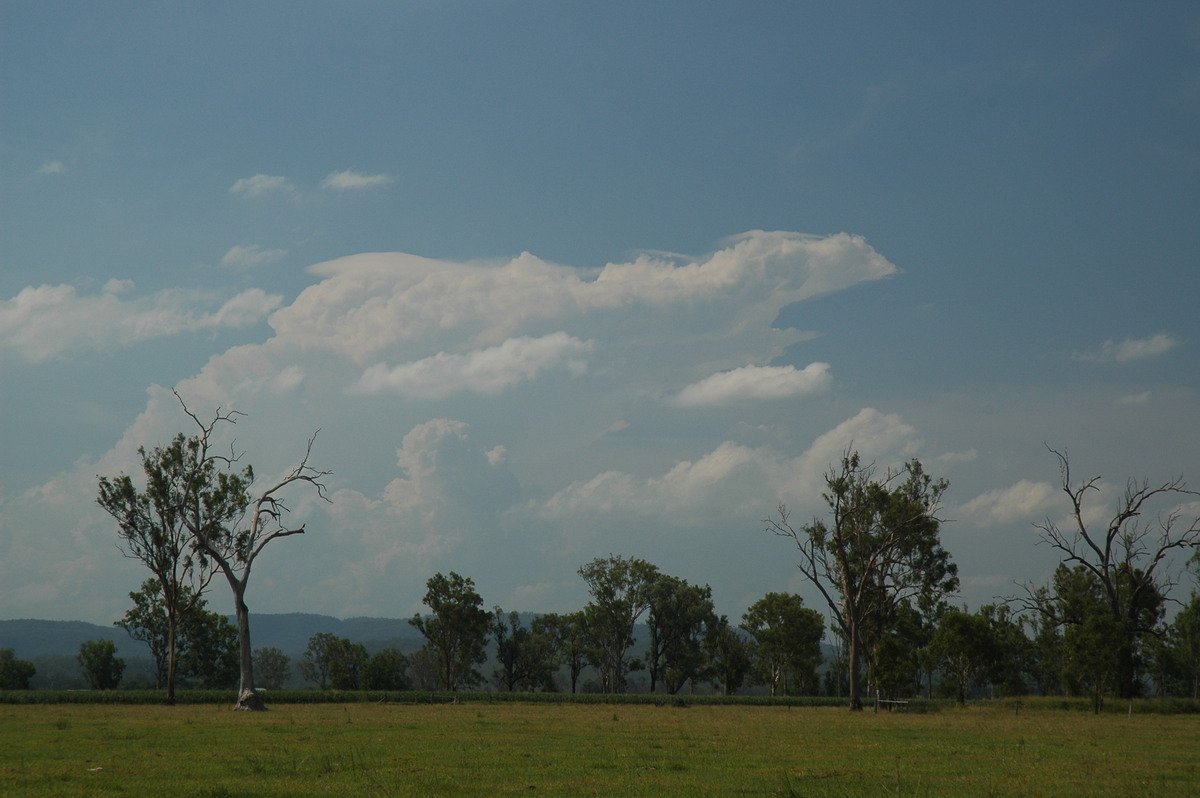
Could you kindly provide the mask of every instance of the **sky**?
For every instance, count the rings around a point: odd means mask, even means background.
[[[317,429],[310,464],[327,471],[329,503],[302,489],[287,497],[306,534],[273,542],[257,561],[246,600],[253,612],[404,617],[420,611],[428,577],[453,571],[473,579],[486,605],[524,611],[574,611],[588,600],[578,568],[600,556],[638,557],[712,591],[718,610],[734,620],[767,591],[794,591],[823,611],[820,596],[799,577],[795,544],[764,532],[764,520],[783,502],[799,525],[825,515],[823,475],[851,447],[883,473],[915,457],[948,487],[941,540],[960,569],[960,603],[973,608],[1045,582],[1059,560],[1034,528],[1069,512],[1052,448],[1069,452],[1073,476],[1103,478],[1087,507],[1089,524],[1111,515],[1128,479],[1200,481],[1200,7],[1188,2],[865,3],[485,0],[185,3],[0,1],[0,617],[113,622],[149,571],[119,551],[115,523],[96,505],[97,475],[139,474],[138,451],[196,431],[172,391],[199,417],[243,413],[220,434],[266,482],[292,469]],[[1146,523],[1174,510],[1200,517],[1198,503],[1155,506]],[[225,607],[229,591],[214,585],[209,606]]]

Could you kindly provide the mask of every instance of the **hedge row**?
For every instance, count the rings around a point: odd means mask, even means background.
[[[354,691],[295,689],[263,692],[267,704],[368,703],[411,704],[499,703],[609,704],[671,706],[675,707],[718,705],[819,707],[845,707],[845,698],[642,694],[466,692],[418,691]],[[163,704],[162,690],[0,690],[0,704]],[[1115,699],[1105,701],[1102,711],[1107,714],[1200,714],[1200,700],[1177,698],[1138,700],[1132,703]],[[1081,698],[1027,697],[971,702],[997,710],[1019,712],[1031,709],[1092,712],[1091,700]],[[176,692],[176,704],[234,704],[238,694],[233,690],[205,690],[185,689]],[[896,706],[901,711],[927,713],[954,706],[951,701],[915,699]]]

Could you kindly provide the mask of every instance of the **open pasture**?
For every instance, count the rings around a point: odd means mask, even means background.
[[[884,795],[1159,796],[1200,794],[1200,718],[1194,715],[1098,715],[1030,707],[1017,713],[1008,705],[972,706],[929,714],[851,712],[838,708],[751,706],[677,706],[470,703],[431,705],[363,704],[277,705],[268,713],[234,713],[226,706],[0,705],[0,793],[7,795],[88,796],[406,796],[531,794],[584,796],[721,795],[879,796]]]

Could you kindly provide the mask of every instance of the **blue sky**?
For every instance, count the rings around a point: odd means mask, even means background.
[[[330,506],[298,494],[293,503],[309,534],[274,544],[257,567],[249,598],[253,611],[403,616],[418,610],[428,576],[452,570],[474,578],[487,603],[520,610],[572,610],[587,600],[577,567],[608,553],[645,557],[673,575],[712,585],[719,609],[735,618],[764,592],[792,589],[820,608],[818,596],[800,582],[787,543],[764,534],[762,520],[782,500],[801,520],[821,512],[820,474],[851,443],[883,469],[914,455],[949,482],[944,542],[958,563],[970,607],[1045,579],[1056,563],[1031,526],[1067,512],[1047,444],[1069,450],[1077,472],[1106,479],[1093,511],[1099,520],[1131,476],[1161,482],[1181,474],[1199,486],[1200,292],[1200,12],[1193,3],[627,3],[404,2],[194,4],[15,2],[0,3],[0,498],[0,616],[113,621],[146,573],[116,550],[114,528],[94,504],[96,476],[137,469],[136,450],[190,429],[169,392],[175,386],[201,416],[219,406],[243,411],[236,441],[262,475],[288,470],[318,427],[314,463],[332,471]]]

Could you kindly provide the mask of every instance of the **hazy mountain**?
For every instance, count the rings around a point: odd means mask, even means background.
[[[404,619],[374,618],[362,617],[343,619],[317,614],[290,613],[286,614],[251,614],[251,640],[255,648],[275,647],[297,657],[303,653],[311,637],[320,632],[331,633],[365,645],[371,651],[387,647],[409,650],[420,647],[423,637]],[[148,647],[143,643],[131,639],[123,629],[113,626],[102,626],[80,621],[53,621],[30,619],[0,620],[0,649],[11,648],[18,657],[26,659],[41,656],[76,655],[82,642],[100,639],[111,639],[117,644],[119,656],[127,658],[150,657]]]

